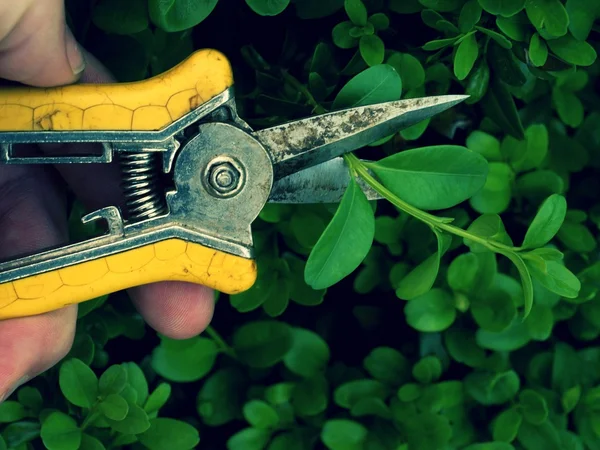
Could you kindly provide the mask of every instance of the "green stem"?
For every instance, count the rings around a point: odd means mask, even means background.
[[[347,154],[343,156],[352,169],[377,192],[397,207],[408,214],[428,224],[428,225],[480,244],[492,251],[499,253],[508,251],[512,252],[516,251],[513,247],[507,246],[499,242],[481,237],[448,223],[438,217],[423,211],[405,202],[384,186],[371,175],[365,164],[352,154]]]
[[[327,110],[320,105],[305,85],[300,82],[293,76],[284,70],[282,73],[284,80],[286,81],[301,93],[306,99],[309,104],[313,107],[314,112],[317,114],[322,114],[327,113]]]
[[[100,411],[98,411],[98,405],[96,404],[90,410],[88,414],[84,420],[81,426],[81,430],[84,431],[100,416]]]
[[[214,340],[222,352],[235,359],[238,359],[234,349],[228,345],[225,341],[213,327],[209,325],[206,329],[206,333]]]

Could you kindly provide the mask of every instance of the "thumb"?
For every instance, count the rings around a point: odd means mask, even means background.
[[[47,87],[75,83],[85,68],[85,60],[78,44],[66,25],[64,5],[63,0],[32,0],[28,5],[20,14],[15,14],[11,11],[4,12],[0,5],[0,22],[12,19],[13,24],[0,23],[0,77],[6,79],[34,86]],[[13,2],[3,2],[5,6]],[[2,34],[2,29],[9,31]]]

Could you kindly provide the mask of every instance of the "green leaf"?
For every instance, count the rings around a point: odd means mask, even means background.
[[[194,27],[206,19],[213,10],[218,2],[218,0],[149,0],[148,5],[149,15],[153,23],[158,27],[168,32],[173,32],[182,31]]]
[[[124,34],[133,34],[138,33],[144,30],[148,27],[148,3],[144,0],[130,0],[123,2],[119,0],[103,0],[95,4],[92,14],[92,22],[99,28],[109,33]]]
[[[197,397],[197,409],[200,416],[205,424],[211,426],[221,426],[237,418],[241,415],[242,403],[242,396],[245,392],[244,385],[244,377],[238,369],[230,367],[218,370],[204,380]]]
[[[495,419],[492,426],[492,433],[494,441],[511,442],[515,440],[524,417],[522,415],[515,407],[502,411]]]
[[[279,422],[279,416],[276,410],[269,404],[261,400],[251,400],[243,406],[243,414],[245,419],[252,427],[260,429],[271,429],[277,426]]]
[[[400,99],[402,91],[402,81],[399,74],[391,65],[385,64],[381,64],[369,68],[361,72],[348,81],[341,89],[337,95],[331,107],[336,110],[345,108],[368,105],[383,102],[391,101]]]
[[[129,410],[129,406],[127,402],[124,398],[117,394],[109,394],[100,404],[100,409],[107,418],[118,421],[122,420],[126,417]]]
[[[27,413],[23,405],[18,402],[14,401],[5,401],[0,404],[0,423],[7,423],[16,422],[26,417]]]
[[[487,116],[507,133],[517,139],[522,140],[525,138],[525,131],[519,115],[518,115],[514,99],[504,83],[497,77],[493,77],[490,83],[490,87],[487,94],[482,101],[482,105]]]
[[[41,409],[43,405],[43,399],[41,394],[39,390],[31,386],[25,386],[18,390],[17,395],[18,402],[26,408],[30,410],[36,415]],[[0,410],[2,407],[0,404]]]
[[[472,195],[469,200],[470,205],[478,212],[484,215],[492,215],[499,214],[507,210],[512,198],[512,182],[514,178],[514,173],[508,164],[501,162],[490,162],[488,165],[488,172],[483,187]]]
[[[580,385],[577,385],[573,387],[566,390],[562,395],[561,400],[561,404],[565,413],[569,414],[575,409],[581,397],[582,389]]]
[[[144,406],[144,411],[149,414],[159,411],[167,402],[170,397],[171,393],[171,385],[165,382],[161,382],[156,388],[149,396]]]
[[[233,347],[241,361],[253,368],[263,368],[270,367],[280,362],[291,348],[293,344],[293,336],[292,329],[284,323],[271,320],[263,320],[246,323],[236,330],[232,338]]]
[[[517,313],[516,306],[508,294],[504,291],[497,289],[490,289],[484,297],[473,301],[471,305],[471,312],[475,321],[482,329],[494,332],[500,332],[508,328],[516,317]]]
[[[506,18],[500,16],[496,17],[496,26],[509,38],[518,42],[526,42],[530,34],[529,27],[530,29],[530,22],[524,13],[522,13]],[[520,0],[522,1],[524,4],[524,0]]]
[[[132,434],[136,435],[147,431],[150,427],[150,422],[147,414],[142,408],[135,404],[128,402],[129,408],[127,415],[124,419],[118,421],[110,419],[107,416],[106,420],[113,430],[123,434]]]
[[[135,391],[138,405],[144,404],[148,396],[149,392],[148,384],[143,371],[136,363],[132,362],[127,362],[122,364],[127,372],[127,377],[129,386]],[[124,393],[121,394],[125,397]]]
[[[550,338],[554,324],[554,316],[552,310],[549,306],[538,304],[534,304],[526,323],[529,334],[533,340],[544,341]]]
[[[352,273],[363,261],[371,247],[374,237],[375,228],[374,213],[364,193],[353,176],[351,177],[349,185],[333,218],[310,253],[305,270],[305,281],[314,289],[323,289],[333,285]]]
[[[292,397],[291,402],[296,415],[302,417],[311,417],[321,413],[327,409],[330,394],[328,382],[326,378],[322,376],[317,376],[312,378],[307,378],[297,383],[292,393]]]
[[[110,394],[119,394],[124,389],[127,384],[127,370],[121,365],[113,365],[106,369],[100,377],[99,382],[99,395],[106,396]]]
[[[475,130],[470,133],[466,141],[466,146],[472,151],[479,153],[489,161],[499,161],[503,159],[500,149],[500,143],[497,138],[481,130]]]
[[[409,379],[410,375],[410,364],[407,358],[402,355],[399,351],[390,347],[376,347],[367,355],[363,361],[363,366],[368,373],[375,379],[393,386],[401,384]]]
[[[574,37],[580,41],[586,41],[591,31],[595,21],[600,15],[600,7],[596,3],[585,0],[567,0],[565,6],[570,19],[569,28]]]
[[[531,249],[541,247],[551,241],[561,228],[565,218],[567,210],[567,206],[566,199],[560,195],[554,194],[549,197],[543,202],[528,229],[523,241],[522,248]]]
[[[349,18],[355,25],[363,27],[367,24],[367,10],[362,0],[344,0],[344,8]]]
[[[447,417],[434,413],[426,412],[421,414],[415,415],[409,418],[404,425],[409,450],[418,450],[439,449],[447,447],[452,435],[452,428]]]
[[[196,448],[200,440],[199,434],[196,428],[185,422],[168,418],[155,418],[150,421],[150,428],[137,436],[141,444],[151,450],[187,450]]]
[[[427,8],[433,9],[433,10],[441,12],[451,12],[457,9],[463,5],[464,0],[419,0],[420,3]]]
[[[590,66],[596,61],[597,57],[596,50],[588,43],[584,41],[579,41],[569,34],[556,39],[552,39],[547,42],[551,50],[560,58],[566,62],[580,66]]]
[[[79,429],[75,420],[67,415],[60,412],[53,412],[43,421],[41,429],[41,438],[45,446],[49,450],[77,450],[80,446],[82,438],[82,431]]]
[[[78,450],[106,450],[106,448],[102,442],[96,438],[92,436],[87,434],[83,434],[80,446]]]
[[[365,61],[369,66],[375,66],[383,63],[384,58],[385,54],[385,46],[383,41],[376,35],[367,35],[361,37],[359,41],[359,48],[361,55]]]
[[[155,348],[152,354],[151,364],[154,370],[161,376],[169,380],[177,382],[190,382],[199,380],[208,374],[214,365],[219,350],[216,344],[212,339],[197,336],[192,338],[184,340],[174,340],[164,337],[161,338],[161,344]]]
[[[472,222],[467,229],[467,232],[485,239],[494,241],[507,246],[512,247],[513,243],[507,232],[500,216],[493,214],[483,214]],[[465,245],[469,246],[472,252],[486,252],[490,250],[475,241],[465,238],[464,241]]]
[[[227,440],[226,446],[227,450],[262,450],[265,448],[271,437],[271,431],[249,427],[241,430],[236,433]]]
[[[520,277],[523,290],[524,306],[524,318],[527,318],[533,305],[533,284],[530,271],[523,259],[518,253],[510,251],[502,252],[502,254],[511,260],[516,267]]]
[[[439,332],[444,330],[451,326],[456,317],[456,311],[453,300],[449,293],[441,289],[433,289],[426,293],[409,301],[404,310],[408,324],[415,329],[421,332]]]
[[[94,372],[86,365],[78,359],[71,359],[62,363],[59,370],[59,384],[62,392],[68,401],[77,406],[81,407],[90,408],[96,400],[98,393],[98,380]]]
[[[568,298],[577,298],[581,287],[581,282],[562,262],[554,261],[545,261],[545,267],[541,268],[534,264],[528,262],[528,266],[533,276],[547,289],[561,296]]]
[[[546,421],[540,425],[534,425],[524,421],[521,426],[518,435],[518,441],[525,450],[564,450],[562,446],[559,434],[555,427],[551,421]]]
[[[466,392],[474,398],[479,403],[486,406],[503,404],[508,402],[515,397],[519,390],[520,386],[520,381],[516,372],[511,370],[497,373],[477,372],[473,372],[467,375],[464,380]]]
[[[529,48],[529,57],[534,65],[537,67],[540,67],[547,63],[548,55],[548,47],[545,42],[538,33],[534,33],[531,38]]]
[[[560,0],[526,0],[525,6],[527,15],[531,22],[539,31],[542,30],[554,37],[559,37],[567,34],[569,22],[569,17],[565,8]]]
[[[526,141],[517,141],[508,135],[503,142],[503,150],[511,160],[513,168],[518,171],[525,171],[537,168],[542,165],[547,155],[549,146],[549,136],[546,126],[542,124],[533,124],[525,130]]]
[[[511,17],[515,15],[523,9],[525,5],[525,0],[478,0],[482,8],[489,13],[495,15],[505,17]]]
[[[413,377],[419,382],[423,384],[429,384],[436,381],[441,377],[443,369],[441,361],[436,356],[426,356],[418,361],[414,366],[412,372]]]
[[[365,378],[347,382],[337,387],[334,393],[334,400],[337,405],[347,409],[351,408],[361,400],[367,398],[378,398],[384,401],[389,392],[387,387],[379,381]]]
[[[451,327],[446,332],[444,336],[447,350],[452,359],[459,363],[461,363],[471,367],[480,367],[483,363],[486,357],[485,350],[477,345],[474,338],[474,333],[465,329]]]
[[[469,74],[473,68],[479,55],[479,48],[476,36],[474,33],[466,36],[460,43],[454,56],[454,75],[460,80],[464,80]]]
[[[340,48],[344,49],[348,49],[356,47],[358,45],[359,39],[350,35],[350,30],[355,26],[349,21],[345,21],[338,24],[333,28],[332,33],[332,39],[335,45]]]
[[[502,442],[484,442],[486,443],[481,443],[469,445],[462,450],[515,450],[511,444]]]
[[[506,38],[501,34],[486,28],[481,27],[477,25],[476,29],[481,32],[493,39],[499,46],[507,50],[512,48],[512,43]],[[519,70],[518,74],[521,75],[520,70]],[[514,66],[517,67],[519,66]]]
[[[376,13],[374,14],[368,18],[368,21],[374,26],[375,30],[380,31],[382,31],[388,29],[390,21],[387,15],[383,13]]]
[[[533,425],[541,425],[548,417],[549,412],[547,403],[544,397],[532,389],[525,389],[519,393],[518,401],[520,405],[524,419]]]
[[[325,422],[321,431],[321,440],[326,447],[331,450],[360,450],[367,436],[367,428],[358,422],[346,419],[330,419]]]
[[[482,13],[482,9],[477,0],[469,0],[462,7],[458,22],[459,28],[462,33],[466,33],[472,30],[475,25],[480,21]]]
[[[552,91],[552,100],[555,107],[561,120],[567,125],[574,128],[578,128],[583,123],[584,117],[584,108],[580,99],[573,93],[559,87],[555,87]]]
[[[299,328],[292,328],[292,346],[283,359],[284,364],[290,371],[303,377],[310,378],[324,371],[329,361],[330,355],[329,348],[326,342],[322,337],[310,330]]]
[[[273,16],[277,15],[281,13],[289,6],[290,0],[246,0],[246,2],[251,9],[256,13],[262,16]]]
[[[451,236],[438,231],[434,229],[437,240],[438,247],[436,252],[423,261],[410,272],[397,284],[396,291],[396,295],[400,298],[406,300],[411,300],[420,296],[428,292],[433,285],[439,273],[440,261],[442,257],[448,249],[452,240]]]
[[[368,165],[387,188],[403,200],[420,209],[433,210],[450,208],[468,199],[481,189],[485,183],[488,170],[488,165],[482,156],[469,150],[465,147],[449,145],[418,148],[404,151],[387,157]]]

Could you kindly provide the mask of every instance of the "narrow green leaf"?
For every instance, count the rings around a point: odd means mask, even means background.
[[[497,441],[509,443],[515,440],[522,422],[523,418],[522,414],[514,407],[505,410],[500,413],[493,422],[492,429],[493,439]]]
[[[137,436],[141,444],[151,450],[189,450],[197,448],[200,441],[200,437],[197,429],[185,422],[168,418],[156,418],[151,420],[149,429]]]
[[[501,253],[511,260],[516,267],[520,276],[523,290],[524,302],[524,319],[528,316],[531,311],[533,304],[533,284],[528,267],[518,253],[506,251]]]
[[[495,76],[490,83],[490,88],[487,94],[482,101],[486,114],[499,126],[507,133],[517,139],[521,140],[525,138],[525,131],[515,105],[514,98],[502,81]]]
[[[531,249],[543,246],[552,240],[561,228],[565,218],[567,210],[567,205],[566,200],[562,195],[554,194],[549,197],[543,202],[529,227],[523,241],[522,247],[526,249]]]
[[[374,238],[375,224],[373,211],[364,193],[354,178],[352,177],[335,215],[312,250],[308,259],[305,270],[305,280],[314,289],[323,289],[333,285],[353,272],[363,261],[371,247]]]
[[[402,81],[399,75],[391,65],[386,64],[382,64],[368,68],[352,78],[342,88],[337,95],[332,105],[333,109],[340,109],[396,100],[400,99],[402,91]]]
[[[367,24],[367,10],[362,0],[344,0],[344,6],[345,10],[349,18],[355,25],[363,27]]]
[[[476,24],[480,21],[482,13],[482,9],[477,0],[469,0],[462,7],[458,22],[460,32],[465,33],[471,31]]]
[[[476,36],[474,33],[468,35],[459,45],[454,57],[454,73],[459,80],[464,80],[469,74],[473,68],[479,55],[479,48]]]
[[[165,382],[161,382],[156,388],[149,396],[144,406],[144,410],[149,414],[156,412],[165,405],[170,397],[171,393],[171,385]]]
[[[450,145],[425,147],[400,152],[368,165],[387,188],[403,200],[420,209],[432,210],[450,208],[468,199],[481,189],[485,183],[488,169],[486,161],[482,156],[463,147]]]
[[[563,297],[570,298],[577,298],[581,287],[581,282],[562,262],[552,261],[546,261],[545,266],[545,270],[541,270],[537,265],[532,264],[528,264],[532,274],[547,289]]]
[[[492,30],[483,27],[477,26],[476,29],[481,32],[485,34],[494,40],[498,44],[505,49],[512,49],[512,43],[506,38],[502,35]]]
[[[406,300],[411,300],[424,294],[430,290],[434,283],[438,275],[441,258],[449,248],[452,238],[448,235],[435,230],[438,246],[438,250],[418,265],[399,282],[396,289],[396,294],[398,298]]]
[[[529,57],[532,62],[536,67],[540,67],[544,65],[548,58],[548,48],[545,41],[542,39],[538,33],[534,33],[531,38],[529,48]]]

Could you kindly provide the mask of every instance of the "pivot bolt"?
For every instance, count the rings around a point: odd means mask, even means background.
[[[208,165],[206,174],[207,186],[212,195],[219,197],[229,197],[235,195],[243,186],[245,181],[244,172],[240,164],[236,161],[228,157],[217,157]]]

